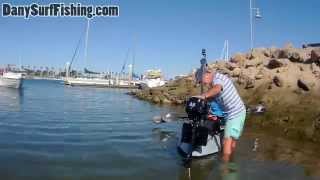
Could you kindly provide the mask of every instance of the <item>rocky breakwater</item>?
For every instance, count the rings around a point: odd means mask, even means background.
[[[264,103],[267,108],[267,112],[262,116],[257,116],[249,119],[249,124],[276,129],[282,134],[297,139],[306,139],[320,142],[320,48],[295,48],[291,45],[287,45],[283,48],[258,48],[246,53],[237,53],[231,58],[229,62],[219,62],[209,64],[209,68],[213,69],[219,72],[226,74],[233,79],[241,95],[247,106],[251,106],[260,103]],[[162,87],[142,90],[132,93],[136,97],[156,103],[171,104],[183,104],[186,98],[199,93],[199,89],[194,82],[194,74],[191,74],[187,77],[170,82]]]

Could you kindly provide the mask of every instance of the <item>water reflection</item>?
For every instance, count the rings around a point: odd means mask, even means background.
[[[23,89],[17,89],[0,87],[0,111],[7,112],[19,111],[22,109],[20,109],[23,97]]]
[[[173,131],[163,130],[160,128],[153,128],[152,131],[152,136],[154,137],[152,137],[154,141],[164,145],[168,142],[170,141],[168,140],[172,140],[177,138],[176,136],[176,132]]]
[[[224,164],[220,158],[220,154],[215,154],[200,158],[193,158],[190,168],[185,168],[183,161],[183,157],[178,154],[177,151],[176,146],[178,142],[177,133],[173,131],[167,130],[160,128],[152,128],[152,137],[154,142],[161,145],[162,148],[166,149],[167,153],[171,154],[173,158],[177,158],[177,163],[180,167],[178,179],[181,180],[206,179],[231,180],[235,180],[239,179],[238,172],[238,166],[236,162],[225,163]],[[177,153],[169,153],[174,151]]]

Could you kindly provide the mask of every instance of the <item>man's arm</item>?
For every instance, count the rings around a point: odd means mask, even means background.
[[[206,92],[201,95],[203,99],[206,99],[211,98],[215,96],[221,92],[222,90],[222,86],[219,84],[215,84],[217,85],[213,85],[213,87]]]

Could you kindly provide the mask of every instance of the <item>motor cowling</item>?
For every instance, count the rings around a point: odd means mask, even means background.
[[[189,119],[195,120],[199,120],[203,117],[207,116],[209,112],[209,106],[207,102],[203,99],[196,97],[192,97],[187,100],[185,110],[187,114]]]

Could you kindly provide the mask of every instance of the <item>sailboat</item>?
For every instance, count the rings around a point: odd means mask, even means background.
[[[80,40],[77,46],[76,51],[73,56],[71,63],[67,63],[66,68],[66,77],[64,81],[65,85],[78,86],[91,86],[106,87],[127,88],[137,88],[136,84],[128,78],[130,80],[126,80],[119,75],[121,74],[115,73],[111,73],[105,74],[91,71],[86,68],[84,68],[84,72],[87,76],[79,77],[70,77],[70,72],[72,63],[74,59],[78,49],[79,48]],[[86,32],[85,45],[85,49],[84,54],[86,63],[87,65],[87,49],[90,24],[90,20],[88,20],[87,23]]]

